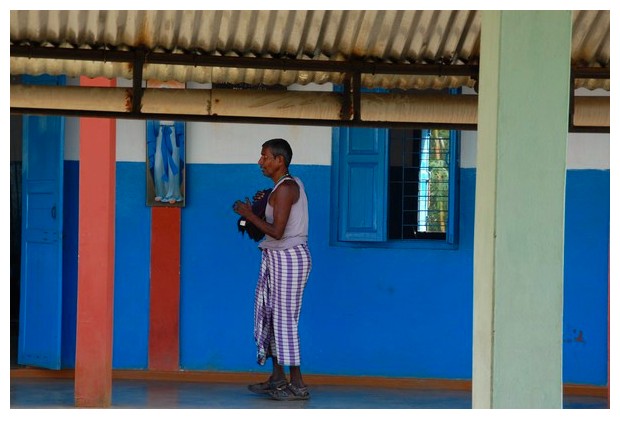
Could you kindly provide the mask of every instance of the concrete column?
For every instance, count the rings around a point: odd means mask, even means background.
[[[107,407],[111,405],[113,310],[114,267],[115,234],[116,138],[116,119],[80,118],[80,157],[78,275],[75,379],[75,404],[79,407]],[[80,84],[86,86],[115,86],[115,80],[81,78]]]
[[[472,403],[474,408],[562,408],[562,334],[565,176],[570,83],[571,11],[483,11],[482,21],[479,101],[474,250],[474,310]]]

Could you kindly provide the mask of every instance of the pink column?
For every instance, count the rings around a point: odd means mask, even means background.
[[[115,234],[116,119],[80,118],[79,214],[78,273],[76,352],[75,377],[75,405],[79,407],[107,407],[111,405],[114,264]],[[102,78],[94,79],[80,78],[80,86],[116,87],[116,81]]]

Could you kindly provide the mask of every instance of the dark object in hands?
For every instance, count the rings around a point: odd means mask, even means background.
[[[264,220],[266,207],[270,193],[271,193],[272,189],[266,189],[257,192],[253,199],[252,208],[253,213]],[[252,223],[247,220],[243,216],[239,218],[237,223],[239,232],[243,234],[246,232],[251,239],[257,242],[264,238],[265,234]]]

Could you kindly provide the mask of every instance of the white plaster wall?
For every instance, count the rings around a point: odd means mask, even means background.
[[[476,168],[476,155],[477,133],[476,131],[461,131],[461,153],[460,164],[461,168]]]
[[[587,134],[573,133],[569,135],[567,153],[567,169],[596,169],[605,170],[610,169],[610,134]]]
[[[65,123],[65,141],[64,154],[65,160],[79,160],[79,118],[75,117],[67,117]]]
[[[610,169],[610,134],[570,133],[568,134],[566,168],[569,169],[598,169],[603,170]],[[476,157],[477,131],[461,131],[461,168],[476,168]]]
[[[293,164],[322,165],[331,165],[331,128],[325,127],[241,124],[197,122],[187,124],[187,142],[186,150],[188,163],[224,164],[237,163],[256,163],[260,155],[262,142],[274,138],[285,138],[290,144],[293,151]],[[290,86],[292,90],[304,91],[332,91],[332,85],[297,85]],[[191,83],[187,86],[193,89],[210,87],[210,85],[203,85]]]
[[[146,158],[146,123],[142,120],[117,120],[116,127],[117,142],[116,155],[118,161],[145,162]]]
[[[79,117],[67,117],[65,123],[65,141],[64,154],[65,160],[79,160]],[[67,78],[67,86],[79,86],[79,78]]]
[[[272,138],[285,138],[290,144],[293,151],[293,164],[330,165],[331,161],[331,129],[326,127],[311,127],[267,125],[237,124],[193,123],[188,125],[187,134],[187,163],[206,163],[217,164],[240,163],[258,163],[262,143]]]

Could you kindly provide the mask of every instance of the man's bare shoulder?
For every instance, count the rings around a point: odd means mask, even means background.
[[[285,199],[289,199],[296,203],[299,197],[300,190],[299,186],[295,180],[285,180],[279,185],[274,193],[274,199],[278,199],[281,198]]]
[[[285,180],[280,184],[278,188],[284,187],[286,188],[295,189],[299,189],[299,186],[297,182],[293,179],[288,179],[290,180]]]

